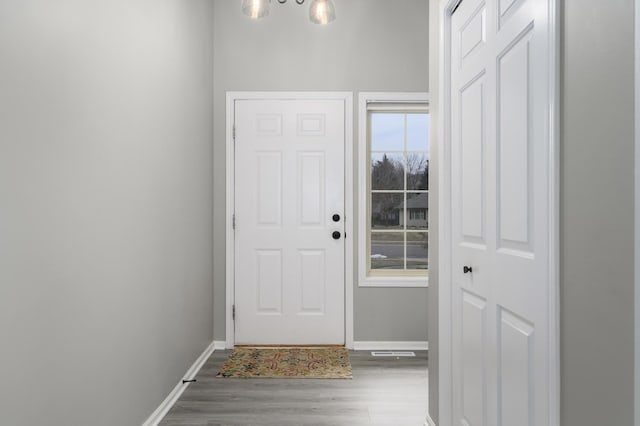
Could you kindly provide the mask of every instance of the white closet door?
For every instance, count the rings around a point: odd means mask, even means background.
[[[454,425],[467,426],[541,426],[549,424],[548,394],[550,389],[549,346],[549,173],[550,165],[548,124],[550,104],[548,90],[549,5],[547,0],[463,0],[452,16],[451,95],[452,164],[453,370]]]

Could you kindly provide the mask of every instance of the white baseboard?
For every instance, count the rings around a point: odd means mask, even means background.
[[[431,417],[429,413],[427,413],[427,418],[425,424],[425,426],[436,426],[436,424]]]
[[[226,341],[222,340],[224,341],[215,341],[213,342],[215,350],[221,351],[226,350]]]
[[[203,352],[189,369],[185,375],[165,399],[143,424],[142,426],[157,426],[171,408],[179,398],[190,383],[183,383],[182,380],[190,380],[194,378],[207,360],[214,351],[215,346],[215,342],[212,342]]]
[[[354,341],[354,350],[364,350],[362,351],[375,350],[385,351],[394,350],[428,350],[428,341]]]

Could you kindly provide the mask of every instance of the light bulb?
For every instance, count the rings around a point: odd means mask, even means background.
[[[313,0],[309,10],[309,15],[311,22],[318,24],[324,25],[329,23],[335,20],[336,16],[335,11],[335,7],[332,0]]]
[[[270,10],[270,0],[242,0],[242,10],[244,14],[254,19],[262,18],[268,15]]]

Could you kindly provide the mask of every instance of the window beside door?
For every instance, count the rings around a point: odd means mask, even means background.
[[[360,286],[410,287],[428,286],[428,244],[429,228],[428,224],[429,194],[429,134],[430,120],[426,93],[360,93],[359,145],[360,181],[366,185],[360,185],[359,273]]]

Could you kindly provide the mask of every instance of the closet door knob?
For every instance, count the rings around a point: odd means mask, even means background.
[[[340,239],[341,235],[342,234],[338,231],[334,231],[332,234],[333,239],[337,240]]]
[[[471,273],[473,272],[472,267],[468,266],[464,266],[463,268],[463,272],[464,274]]]

